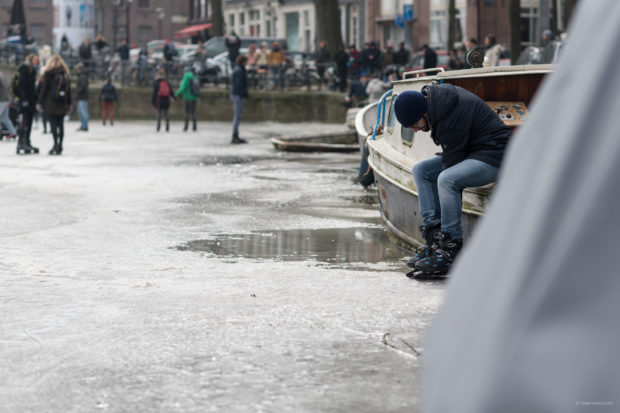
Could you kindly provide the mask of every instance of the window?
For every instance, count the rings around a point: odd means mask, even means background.
[[[309,29],[305,29],[304,34],[304,40],[305,48],[305,52],[311,52],[311,30]]]
[[[30,5],[35,6],[40,6],[45,4],[44,0],[30,0]]]
[[[45,24],[41,24],[38,23],[34,24],[30,24],[29,27],[30,35],[36,40],[37,40],[41,41],[45,39]]]
[[[388,44],[386,43],[392,43],[392,26],[387,24],[385,25],[384,26],[384,46]]]
[[[394,104],[393,104],[396,98],[397,94],[393,94],[391,97],[390,102],[390,107],[387,124],[387,129],[388,133],[393,134],[396,121],[395,111]]]
[[[445,36],[446,30],[446,10],[435,10],[431,11],[430,22],[430,39],[431,47],[443,47],[446,42]]]
[[[239,26],[238,31],[240,36],[244,36],[246,34],[245,21],[245,12],[240,12],[239,15]]]
[[[137,30],[138,39],[139,43],[145,43],[151,40],[151,26],[138,26],[138,32]]]
[[[250,36],[255,37],[261,36],[260,35],[260,11],[258,10],[250,10],[249,13],[249,32]]]
[[[235,26],[235,16],[234,14],[230,14],[229,17],[229,30],[234,30]]]
[[[304,25],[305,27],[309,27],[310,25],[310,12],[307,10],[303,12],[304,20]]]
[[[534,7],[521,7],[521,45],[524,47],[535,45],[537,43],[536,34],[536,30],[538,23],[538,8]]]
[[[138,0],[138,7],[141,7],[146,8],[150,7],[150,1],[148,0]]]

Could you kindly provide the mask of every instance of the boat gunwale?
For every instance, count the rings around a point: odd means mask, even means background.
[[[384,172],[380,169],[377,166],[373,161],[371,156],[368,157],[368,162],[374,173],[377,174],[394,186],[396,186],[402,190],[411,194],[416,197],[418,197],[417,189],[418,188],[414,189],[403,184],[397,181],[390,177]],[[404,168],[403,165],[397,162],[386,156],[383,156],[379,150],[374,150],[372,144],[368,146],[380,157],[404,172],[409,172],[409,170]],[[479,216],[479,217],[483,215],[483,213],[463,207],[462,206],[462,211],[470,215]],[[389,147],[389,144],[385,144]]]

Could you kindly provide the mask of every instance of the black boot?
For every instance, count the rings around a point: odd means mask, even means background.
[[[448,233],[440,232],[436,239],[436,248],[432,255],[415,263],[415,269],[423,272],[426,274],[431,274],[437,276],[442,276],[447,274],[450,269],[452,264],[462,247],[462,240],[453,239]]]
[[[26,140],[26,145],[28,149],[29,149],[31,153],[35,153],[35,154],[39,153],[39,148],[32,146],[32,145],[29,138],[27,139]]]
[[[238,136],[238,132],[233,133],[231,144],[243,144],[248,143],[247,140],[243,139]]]
[[[30,148],[27,146],[25,138],[19,135],[18,140],[16,152],[18,155],[23,154],[30,154],[31,152]]]
[[[419,229],[424,239],[426,244],[419,249],[414,257],[407,262],[407,265],[412,268],[415,268],[415,263],[418,261],[428,257],[434,252],[435,242],[436,235],[440,233],[441,224],[439,223],[429,226],[420,226]]]

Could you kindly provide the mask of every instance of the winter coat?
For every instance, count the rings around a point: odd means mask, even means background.
[[[335,52],[334,57],[334,62],[337,65],[339,72],[343,69],[346,70],[347,65],[349,60],[349,55],[343,50],[339,50]]]
[[[102,102],[116,102],[119,100],[118,99],[115,86],[111,83],[105,83],[102,88],[99,95],[99,101]]]
[[[427,111],[433,141],[442,148],[443,169],[448,168],[466,159],[475,159],[496,167],[500,166],[511,131],[500,119],[498,115],[482,100],[474,94],[462,88],[449,84],[426,86],[422,89],[422,93],[427,97],[428,107]]]
[[[484,62],[489,66],[497,66],[499,63],[500,57],[502,50],[502,46],[496,43],[493,45],[488,47],[485,53]]]
[[[128,45],[126,44],[122,45],[117,48],[117,53],[118,53],[121,60],[128,61],[130,57],[130,50]]]
[[[175,98],[182,94],[185,101],[196,101],[198,98],[198,96],[191,94],[191,82],[196,76],[190,71],[187,72],[185,72],[184,76],[179,87],[179,88],[175,94]]]
[[[91,46],[90,44],[82,43],[79,48],[78,52],[81,59],[86,60],[92,59],[92,53]]]
[[[28,70],[32,68],[24,63],[19,69],[19,81],[17,87],[17,93],[20,101],[21,109],[26,112],[34,113],[36,110],[37,96],[35,88],[36,78],[36,70]]]
[[[84,100],[88,100],[88,82],[89,84],[88,76],[85,72],[81,71],[83,72],[78,73],[77,77],[76,94],[76,101]]]
[[[269,55],[269,66],[272,67],[280,67],[285,61],[285,55],[283,51],[279,48],[274,48]]]
[[[257,56],[257,65],[262,66],[266,66],[269,64],[269,60],[270,50],[266,48],[262,48],[258,51]]]
[[[225,44],[228,50],[228,57],[231,63],[234,64],[236,60],[239,55],[239,50],[241,45],[241,41],[239,37],[235,34],[231,37],[227,37],[225,40]]]
[[[330,64],[331,58],[331,56],[329,50],[325,47],[321,47],[317,53],[315,60],[317,67],[322,67],[322,68],[326,67]]]
[[[407,64],[409,60],[409,52],[407,49],[403,48],[399,48],[399,50],[395,53],[394,58],[394,64],[401,66],[403,66]]]
[[[437,56],[436,52],[429,47],[425,50],[424,55],[424,69],[433,68],[437,67]]]
[[[241,98],[248,98],[248,92],[247,77],[245,68],[240,65],[236,65],[233,71],[232,76],[232,84],[231,95],[241,96]]]
[[[41,90],[37,101],[42,105],[45,113],[49,115],[66,115],[70,110],[72,101],[71,98],[71,88],[69,75],[65,72],[63,68],[57,68],[45,72],[41,85]],[[64,101],[60,102],[55,99],[56,92],[53,85],[56,84],[55,77],[60,74],[63,74],[66,78],[66,95]]]
[[[172,89],[170,85],[166,79],[162,77],[157,77],[159,78],[155,79],[153,92],[152,99],[152,103],[157,109],[161,109],[165,110],[169,109],[170,105],[170,100],[174,97],[172,93]],[[160,84],[163,82],[167,82],[170,90],[170,95],[167,97],[159,96]]]

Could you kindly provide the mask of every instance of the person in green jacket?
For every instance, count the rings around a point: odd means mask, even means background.
[[[193,125],[193,131],[197,131],[196,110],[196,105],[199,93],[199,90],[196,90],[196,84],[199,84],[190,66],[186,66],[184,75],[179,88],[175,95],[175,97],[182,95],[185,102],[185,120],[184,131],[187,131],[190,113],[191,114]]]

